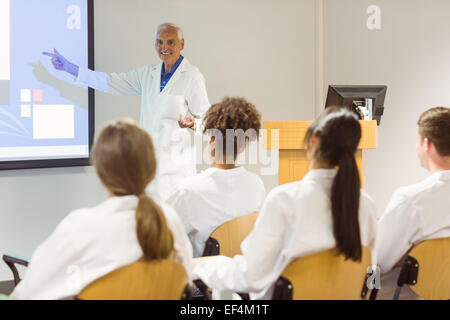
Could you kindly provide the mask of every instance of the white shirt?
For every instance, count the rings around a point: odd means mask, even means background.
[[[255,212],[259,210],[265,197],[265,187],[260,177],[255,174],[248,171],[243,167],[239,167],[231,169],[225,170],[215,168],[210,168],[195,176],[190,177],[185,180],[169,198],[166,202],[174,207],[184,224],[189,237],[193,246],[194,253],[194,257],[198,257],[202,256],[205,244],[211,233],[218,227],[224,223],[235,218]]]
[[[201,133],[201,121],[210,104],[208,99],[204,77],[196,67],[190,64],[185,56],[164,89],[160,92],[161,70],[163,63],[147,66],[123,73],[111,73],[97,72],[84,68],[79,67],[79,74],[76,83],[82,86],[88,86],[94,89],[117,95],[141,95],[141,106],[140,125],[150,134],[155,145],[156,156],[158,161],[158,167],[155,180],[152,184],[163,200],[169,195],[173,187],[186,177],[196,173],[196,165],[193,130],[179,127],[178,120],[181,112],[184,116],[193,115],[196,121],[197,135]]]
[[[269,194],[263,205],[252,232],[241,244],[243,254],[236,256],[232,259],[222,256],[214,257],[198,264],[193,271],[194,278],[200,278],[209,286],[220,291],[250,292],[251,299],[271,299],[273,291],[273,285],[287,265],[296,258],[309,255],[336,247],[333,232],[331,209],[331,187],[336,173],[335,169],[310,170],[303,180],[283,185],[275,188]],[[374,241],[376,229],[376,211],[373,200],[362,190],[360,196],[359,221],[362,246],[372,246]]]
[[[412,246],[424,240],[450,237],[450,170],[433,173],[421,182],[413,185],[397,189],[392,198],[378,224],[378,230],[375,248],[373,254],[373,258],[379,266],[382,273],[389,272],[396,265]]]
[[[16,288],[14,294],[17,299],[58,299],[76,295],[86,286],[93,281],[112,271],[135,262],[142,257],[143,253],[136,236],[135,210],[138,203],[138,197],[128,196],[110,198],[95,207],[76,210],[63,219],[52,234],[37,248],[32,257],[25,277]],[[160,204],[174,238],[175,249],[177,250],[176,260],[184,265],[188,275],[190,275],[192,255],[192,248],[183,226],[177,214],[170,206]]]

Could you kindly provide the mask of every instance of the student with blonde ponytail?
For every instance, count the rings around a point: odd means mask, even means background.
[[[153,179],[156,171],[156,160],[152,141],[148,133],[129,120],[120,120],[105,127],[100,134],[94,148],[92,162],[101,181],[109,195],[108,199],[95,207],[76,210],[68,215],[57,227],[53,234],[39,246],[32,256],[26,276],[15,289],[14,296],[19,299],[56,299],[76,295],[89,283],[114,270],[142,259],[147,260],[172,258],[184,265],[189,276],[192,256],[192,247],[182,224],[173,208],[165,204],[157,203],[144,190]]]
[[[242,255],[237,255],[233,259],[221,256],[200,260],[193,271],[194,278],[200,278],[209,286],[219,291],[249,292],[252,299],[271,299],[273,290],[273,285],[287,265],[296,258],[335,248],[343,257],[356,261],[361,261],[362,246],[373,246],[376,228],[376,211],[373,202],[367,194],[360,189],[360,180],[354,156],[361,136],[361,128],[356,115],[346,109],[328,108],[309,128],[306,136],[307,156],[310,162],[310,170],[302,180],[277,187],[270,192],[263,204],[253,230],[241,245]]]

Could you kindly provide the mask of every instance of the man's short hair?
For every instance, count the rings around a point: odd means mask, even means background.
[[[426,138],[433,143],[437,151],[440,156],[445,157],[450,156],[450,108],[446,107],[435,107],[423,112],[418,121],[419,133],[422,139]]]
[[[159,33],[159,32],[168,28],[173,28],[177,30],[177,34],[180,41],[181,40],[184,38],[183,30],[180,27],[173,23],[163,23],[159,25],[156,30],[156,37]]]

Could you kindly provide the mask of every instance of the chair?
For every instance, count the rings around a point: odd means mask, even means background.
[[[169,300],[190,299],[191,295],[191,289],[188,283],[188,277],[184,268],[181,264],[169,259],[164,260],[144,261],[139,261],[127,266],[115,270],[91,283],[78,294],[77,298],[81,300]]]
[[[13,274],[14,280],[14,285],[17,286],[17,285],[20,281],[19,273],[16,267],[16,265],[21,265],[25,267],[29,266],[28,265],[28,259],[13,255],[3,255],[3,257],[2,258],[7,265],[9,267]]]
[[[404,285],[410,285],[412,290],[417,294],[426,300],[445,300],[450,299],[450,237],[446,238],[426,240],[413,247],[404,261],[402,267],[397,283],[397,289],[393,300],[397,300]]]
[[[211,234],[205,245],[203,256],[209,256],[221,254],[229,257],[233,257],[237,254],[241,254],[240,244],[246,238],[253,228],[259,212],[254,212],[254,213],[239,217],[229,221],[216,228]]]
[[[363,247],[362,256],[362,262],[356,262],[346,259],[341,255],[338,256],[337,249],[332,249],[307,256],[298,258],[292,261],[284,270],[281,276],[276,282],[272,299],[277,300],[355,300],[363,298],[361,294],[361,282],[365,279],[367,269],[372,261],[369,247]]]
[[[88,300],[167,300],[190,299],[192,289],[188,284],[188,277],[183,266],[172,260],[166,259],[164,260],[156,260],[148,262],[141,260],[127,266],[117,269],[94,281],[85,288],[75,297],[64,297],[63,300],[71,300],[75,299]],[[20,282],[19,274],[15,266],[16,264],[28,266],[27,260],[10,255],[3,255],[3,259],[9,267],[13,273],[15,286]]]

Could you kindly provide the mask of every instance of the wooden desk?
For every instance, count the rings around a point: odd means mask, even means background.
[[[302,179],[309,170],[309,163],[306,157],[304,138],[308,128],[312,121],[264,121],[265,134],[264,139],[264,146],[268,149],[279,149],[279,185]],[[362,130],[362,135],[358,150],[355,155],[361,179],[361,186],[364,181],[363,168],[363,155],[365,149],[377,149],[377,125],[375,120],[367,121],[360,121]],[[272,142],[272,138],[277,134],[271,130],[278,130],[279,136],[278,145],[276,139]]]

